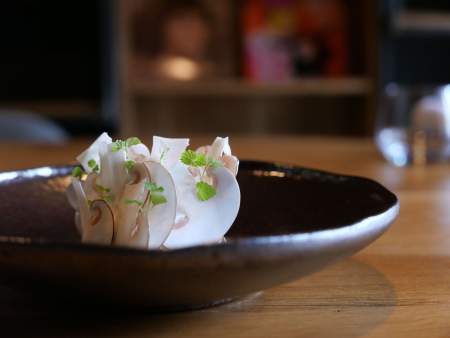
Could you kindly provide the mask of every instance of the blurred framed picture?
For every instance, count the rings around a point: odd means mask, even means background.
[[[256,81],[282,81],[309,76],[339,76],[347,73],[348,59],[348,20],[345,3],[341,0],[245,0],[241,13],[243,34],[243,70],[245,78]]]
[[[235,36],[233,20],[234,1],[202,0],[134,0],[134,9],[132,13],[132,40],[134,52],[134,68],[136,75],[163,81],[188,81],[231,76],[236,68],[235,61]]]

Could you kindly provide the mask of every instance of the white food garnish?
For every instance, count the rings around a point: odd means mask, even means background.
[[[173,139],[154,136],[152,152],[136,138],[130,138],[124,141],[114,141],[104,132],[89,148],[77,157],[82,167],[76,167],[73,173],[74,179],[67,191],[68,200],[75,211],[75,221],[83,242],[155,249],[164,247],[168,249],[220,242],[233,223],[238,213],[240,202],[240,192],[236,177],[239,161],[232,153],[227,138],[216,138],[212,145],[200,147],[197,151],[186,150],[189,144],[189,139]]]

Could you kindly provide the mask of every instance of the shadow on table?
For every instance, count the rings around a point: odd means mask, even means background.
[[[240,301],[199,311],[162,314],[153,314],[143,311],[116,311],[110,308],[94,308],[89,305],[76,305],[68,303],[47,304],[37,303],[30,299],[6,289],[0,289],[0,305],[1,335],[7,337],[90,337],[94,336],[113,337],[148,337],[153,336],[164,337],[175,336],[194,337],[227,336],[233,337],[250,336],[307,337],[358,337],[368,333],[388,318],[396,303],[396,296],[394,288],[381,272],[357,259],[350,259],[309,277],[246,298]]]

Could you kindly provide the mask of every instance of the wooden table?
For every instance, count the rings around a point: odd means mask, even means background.
[[[25,300],[9,290],[0,289],[0,337],[6,330],[5,338],[14,335],[69,337],[110,336],[119,337],[362,337],[450,337],[450,166],[444,165],[400,169],[392,167],[382,160],[369,140],[353,139],[291,138],[252,138],[232,138],[232,146],[240,158],[282,161],[344,173],[367,176],[379,180],[398,194],[401,202],[401,216],[384,236],[354,257],[306,278],[271,289],[242,301],[200,311],[160,315],[144,313],[130,313],[118,315],[91,313],[81,310],[62,309],[50,311],[30,300]],[[62,164],[72,160],[87,143],[80,141],[60,147],[0,144],[0,170],[51,164]]]

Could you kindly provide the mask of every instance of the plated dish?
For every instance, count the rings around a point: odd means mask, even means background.
[[[82,243],[74,222],[74,211],[67,201],[65,192],[72,180],[73,166],[37,168],[0,174],[0,282],[48,297],[71,294],[83,302],[101,302],[166,310],[197,308],[240,297],[307,275],[324,267],[365,247],[381,235],[395,219],[399,206],[396,196],[379,184],[369,179],[345,176],[310,169],[263,162],[241,161],[237,177],[241,194],[241,205],[236,219],[222,242],[191,246],[169,250],[147,249]]]

